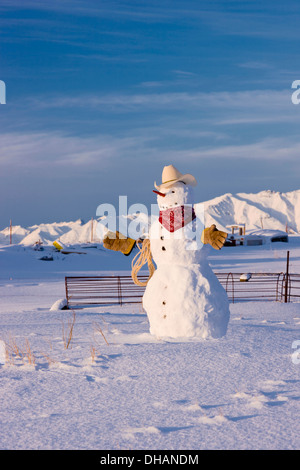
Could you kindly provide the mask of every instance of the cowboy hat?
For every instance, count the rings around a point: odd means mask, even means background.
[[[183,174],[178,171],[173,165],[168,165],[170,166],[165,166],[162,173],[162,184],[158,185],[154,181],[154,185],[156,189],[160,191],[161,189],[170,187],[171,186],[175,183],[180,181],[191,186],[196,186],[197,182],[195,178],[190,174]]]

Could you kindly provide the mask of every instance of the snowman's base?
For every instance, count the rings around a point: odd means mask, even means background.
[[[147,313],[150,325],[150,333],[155,336],[161,338],[167,337],[172,338],[198,338],[205,339],[222,337],[226,334],[229,318],[229,304],[226,292],[208,265],[204,263],[200,266],[195,264],[188,267],[163,265],[157,269],[148,284],[143,299],[143,307]]]

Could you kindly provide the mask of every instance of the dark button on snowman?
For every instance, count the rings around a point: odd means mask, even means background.
[[[181,174],[172,164],[163,168],[161,185],[155,185],[160,213],[158,220],[154,221],[149,230],[150,247],[152,256],[157,268],[148,282],[143,298],[143,306],[147,314],[150,325],[150,333],[161,338],[165,337],[178,338],[182,337],[193,338],[219,338],[226,334],[229,318],[229,306],[227,294],[210,267],[207,259],[208,249],[208,243],[219,249],[223,246],[226,236],[224,232],[217,231],[215,225],[203,231],[200,247],[192,238],[193,226],[198,221],[193,206],[193,188],[197,183],[195,178],[189,174]],[[214,237],[208,237],[208,241],[204,238],[213,233]]]

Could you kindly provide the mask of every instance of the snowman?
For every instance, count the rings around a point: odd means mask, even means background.
[[[208,263],[209,244],[216,249],[220,249],[224,244],[227,234],[217,230],[215,224],[203,230],[203,221],[199,221],[193,206],[193,188],[197,183],[195,178],[189,174],[182,174],[172,165],[164,167],[162,174],[162,183],[158,185],[154,183],[159,211],[159,217],[150,226],[148,237],[150,241],[150,249],[156,268],[147,283],[143,298],[143,307],[147,314],[150,326],[150,333],[159,338],[220,338],[226,334],[229,317],[229,305],[227,295]],[[201,226],[201,244],[197,238],[197,232]],[[123,250],[118,247],[113,249]]]

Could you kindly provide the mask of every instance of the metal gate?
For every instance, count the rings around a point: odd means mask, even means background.
[[[231,273],[215,273],[221,284],[226,291],[230,302],[245,301],[266,301],[295,302],[300,301],[300,274],[272,273]],[[127,276],[89,276],[65,277],[65,283],[67,306],[69,308],[102,305],[136,303],[141,303],[145,288],[135,285],[130,275]],[[138,277],[143,281],[147,280],[148,275]]]
[[[136,303],[140,303],[144,292],[144,287],[137,286],[133,281],[131,276],[90,276],[88,277],[65,277],[65,284],[67,304],[68,308],[81,307],[95,305],[115,304]],[[146,275],[138,277],[143,281],[144,281],[149,277]]]

